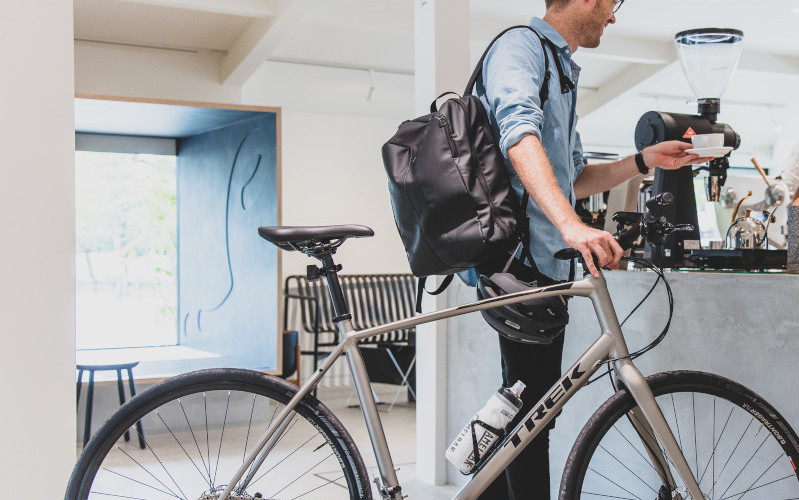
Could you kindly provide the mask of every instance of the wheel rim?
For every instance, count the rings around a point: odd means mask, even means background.
[[[767,499],[774,500],[799,498],[799,485],[793,459],[788,453],[790,449],[776,415],[769,415],[730,395],[731,400],[714,395],[711,390],[693,388],[689,391],[669,392],[655,390],[657,402],[706,498],[713,500]],[[580,499],[614,498],[635,500],[669,498],[676,492],[683,499],[691,498],[669,459],[669,468],[676,485],[661,491],[663,483],[632,423],[637,417],[621,409],[610,419],[589,453],[580,488]]]
[[[84,484],[89,499],[125,498],[150,500],[171,499],[194,500],[213,500],[219,496],[267,427],[281,411],[288,398],[260,388],[220,382],[212,388],[186,388],[158,399],[156,409],[141,407],[105,436],[98,435],[97,443],[92,442],[86,450],[103,448],[90,467],[92,479]],[[327,499],[350,498],[348,483],[352,481],[352,474],[337,431],[324,430],[329,422],[322,413],[302,406],[246,489],[236,489],[232,499],[253,498],[258,494],[267,499]],[[144,426],[145,448],[139,449],[135,424],[140,419]],[[124,442],[123,433],[129,427],[132,440]]]

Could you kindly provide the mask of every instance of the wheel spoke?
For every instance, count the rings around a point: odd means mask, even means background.
[[[600,473],[594,469],[590,467],[588,469],[614,485],[619,488],[623,490],[627,493],[631,495],[636,499],[638,500],[642,500],[642,499],[606,476]]]
[[[93,490],[89,492],[94,495],[107,496],[117,498],[121,498],[135,500],[149,500],[144,498],[138,497],[134,497],[122,495],[96,491]]]
[[[252,425],[256,396],[253,394],[251,410],[248,424],[247,433],[245,439],[243,454],[242,459],[242,465],[246,458],[246,453],[248,444],[248,440]]]
[[[316,476],[325,481],[325,483],[310,490],[298,496],[292,498],[291,500],[295,500],[309,494],[326,486],[333,484],[339,486],[337,482],[344,478],[345,476],[341,476],[333,480],[328,480],[318,475]]]
[[[799,497],[799,477],[790,458],[799,453],[797,437],[771,406],[747,388],[719,376],[686,371],[657,374],[647,379],[659,409],[673,432],[675,442],[701,487],[703,500],[787,500]],[[685,484],[669,456],[631,395],[621,392],[613,396],[591,418],[575,444],[564,471],[561,495],[568,499],[627,500],[670,498],[679,492],[683,497],[695,499],[685,491]]]
[[[293,420],[287,429],[280,436],[274,446],[278,446],[283,439],[290,433],[292,429],[296,424],[298,420]],[[242,480],[243,482],[248,477],[254,474],[257,470],[256,465],[258,462],[258,460],[254,460],[250,465],[247,473]],[[259,478],[252,481],[250,483],[255,483],[259,479],[263,477],[276,467],[279,463],[262,474]],[[246,486],[239,484],[237,488],[241,492]],[[257,467],[259,468],[263,465],[262,463]],[[269,425],[271,427],[271,420]],[[296,449],[291,453],[293,454]],[[313,438],[313,435],[309,440]]]
[[[327,460],[335,454],[331,453],[330,454],[312,466],[303,473],[276,492],[269,498],[277,498],[277,495],[306,475],[312,470]]]
[[[626,500],[635,500],[634,498],[630,497],[624,497],[602,494],[583,491],[582,490],[581,495],[587,495],[608,498]]]
[[[208,463],[209,477],[210,475],[211,458],[210,455],[210,441],[208,421],[207,400],[207,394],[203,391],[203,400],[205,420],[206,438],[206,444]]]
[[[650,489],[657,495],[657,491],[653,488],[643,479],[637,473],[632,470],[625,464],[603,446],[600,443],[599,447],[609,455],[617,462],[623,467],[636,477],[642,483]]]
[[[675,423],[678,435],[679,447],[681,451],[683,447],[681,440],[681,436],[678,418],[677,417],[674,399],[673,394],[671,394],[671,400],[675,421]]]
[[[633,445],[631,441],[618,429],[616,425],[612,426],[619,434],[630,446],[644,461],[646,463],[656,472],[658,471],[652,463],[650,458],[645,457],[635,445]],[[628,419],[630,418],[628,413]]]
[[[225,412],[223,422],[222,429],[220,437],[217,460],[212,482],[215,483],[217,475],[221,454],[222,444],[224,436],[228,413],[230,401],[230,391],[227,391],[227,396]]]
[[[781,480],[775,480],[760,486],[755,487],[754,485],[784,456],[780,454],[765,471],[756,479],[750,485],[747,489],[742,492],[733,495],[727,498],[735,497],[740,495],[739,500],[749,492],[760,488],[761,487],[780,481]],[[791,477],[790,475],[786,477]]]
[[[314,398],[302,399],[268,444],[268,453],[254,453],[256,439],[268,421],[267,429],[281,423],[276,420],[297,390],[275,378],[258,372],[238,369],[215,369],[192,372],[171,378],[146,391],[118,410],[95,434],[96,445],[86,449],[78,460],[68,485],[65,500],[109,499],[114,500],[177,500],[216,499],[225,488],[237,485],[229,482],[236,469],[250,470],[249,478],[261,481],[253,486],[234,488],[231,498],[278,498],[263,490],[278,490],[279,499],[316,500],[340,500],[354,498],[360,493],[369,494],[368,473],[350,434],[326,406]],[[148,437],[142,449],[122,442],[122,435],[132,427],[127,423],[141,421],[147,430],[136,429],[140,437],[147,431]],[[251,464],[248,455],[258,456]]]
[[[106,468],[103,469],[108,472],[133,482],[154,490],[182,500],[182,499],[171,491],[167,491],[157,488],[153,486],[120,473]],[[155,479],[165,487],[167,487],[162,483],[145,468],[140,465],[137,461],[136,463]]]
[[[715,482],[715,455],[716,449],[722,438],[726,429],[735,407],[731,407],[730,411],[717,441],[715,435],[716,398],[714,396],[713,401],[713,443],[714,443],[711,454],[699,480],[701,482],[709,466],[713,463],[713,470],[712,475]]]
[[[164,464],[155,452],[150,445],[149,441],[144,440],[147,448],[152,454],[153,456],[170,479],[180,492],[182,496],[181,498],[186,498],[186,494],[184,493],[175,479],[170,473]],[[136,433],[144,439],[140,432],[139,433],[138,428]],[[167,487],[164,483],[160,483],[165,487],[171,491],[171,488]]]
[[[731,481],[727,488],[721,495],[723,498],[732,486],[738,479],[749,464],[767,441],[770,434],[767,434],[761,443],[752,455],[741,468],[738,473],[734,476],[733,481]]]
[[[198,472],[202,476],[204,481],[208,481],[209,487],[211,487],[211,483],[209,479],[205,477],[203,473],[188,453],[175,435],[171,429],[161,416],[157,410],[155,413],[178,445],[183,452]]]
[[[719,472],[718,477],[714,479],[714,482],[712,486],[711,491],[715,490],[716,485],[721,476],[735,453],[740,445],[749,428],[754,420],[754,416],[749,422],[747,426],[744,430],[734,448],[725,462],[722,468]]]
[[[302,444],[296,448],[284,458],[276,463],[276,464],[263,473],[256,479],[250,484],[253,484],[257,482],[264,477],[270,472],[290,458],[291,456],[305,446],[305,445],[317,436],[312,436]]]
[[[203,464],[203,467],[207,472],[209,480],[209,485],[210,489],[213,489],[213,485],[210,481],[211,474],[210,473],[210,465],[207,465],[203,456],[200,449],[199,445],[192,427],[190,423],[182,401],[179,397],[178,402],[181,408],[183,415],[188,427],[194,442],[199,455]]]

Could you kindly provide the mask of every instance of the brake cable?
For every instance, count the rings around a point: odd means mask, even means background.
[[[669,315],[666,325],[660,333],[651,343],[639,350],[622,357],[609,359],[601,363],[607,365],[607,371],[588,381],[585,385],[589,385],[606,376],[609,375],[615,392],[616,388],[612,378],[611,363],[624,359],[636,359],[651,350],[662,342],[665,338],[668,332],[673,316],[674,304],[672,291],[667,279],[662,269],[650,261],[646,259],[634,257],[624,257],[623,260],[638,264],[651,270],[657,274],[657,278],[650,289],[633,309],[620,324],[622,327],[626,322],[652,294],[660,281],[662,280],[666,290],[669,306]]]

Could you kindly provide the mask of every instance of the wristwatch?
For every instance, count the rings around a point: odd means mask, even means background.
[[[644,162],[643,153],[639,152],[634,157],[636,165],[641,174],[648,174],[650,170]]]

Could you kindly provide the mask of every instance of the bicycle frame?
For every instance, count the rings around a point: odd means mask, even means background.
[[[386,498],[401,500],[401,491],[359,346],[358,341],[382,334],[460,315],[533,299],[561,295],[585,297],[592,301],[601,331],[599,337],[495,449],[453,499],[458,500],[474,499],[489,486],[492,482],[559,412],[572,396],[583,387],[605,361],[611,360],[619,385],[627,388],[641,411],[633,423],[665,484],[675,486],[667,460],[651,437],[656,436],[693,498],[700,499],[704,497],[644,377],[629,358],[629,352],[603,276],[600,272],[600,278],[587,277],[577,281],[538,288],[479,301],[417,316],[360,331],[355,330],[350,319],[338,322],[342,340],[317,370],[302,386],[261,437],[218,500],[226,500],[233,491],[243,491],[293,416],[293,410],[303,397],[311,393],[336,360],[346,353],[381,477],[378,485]]]

